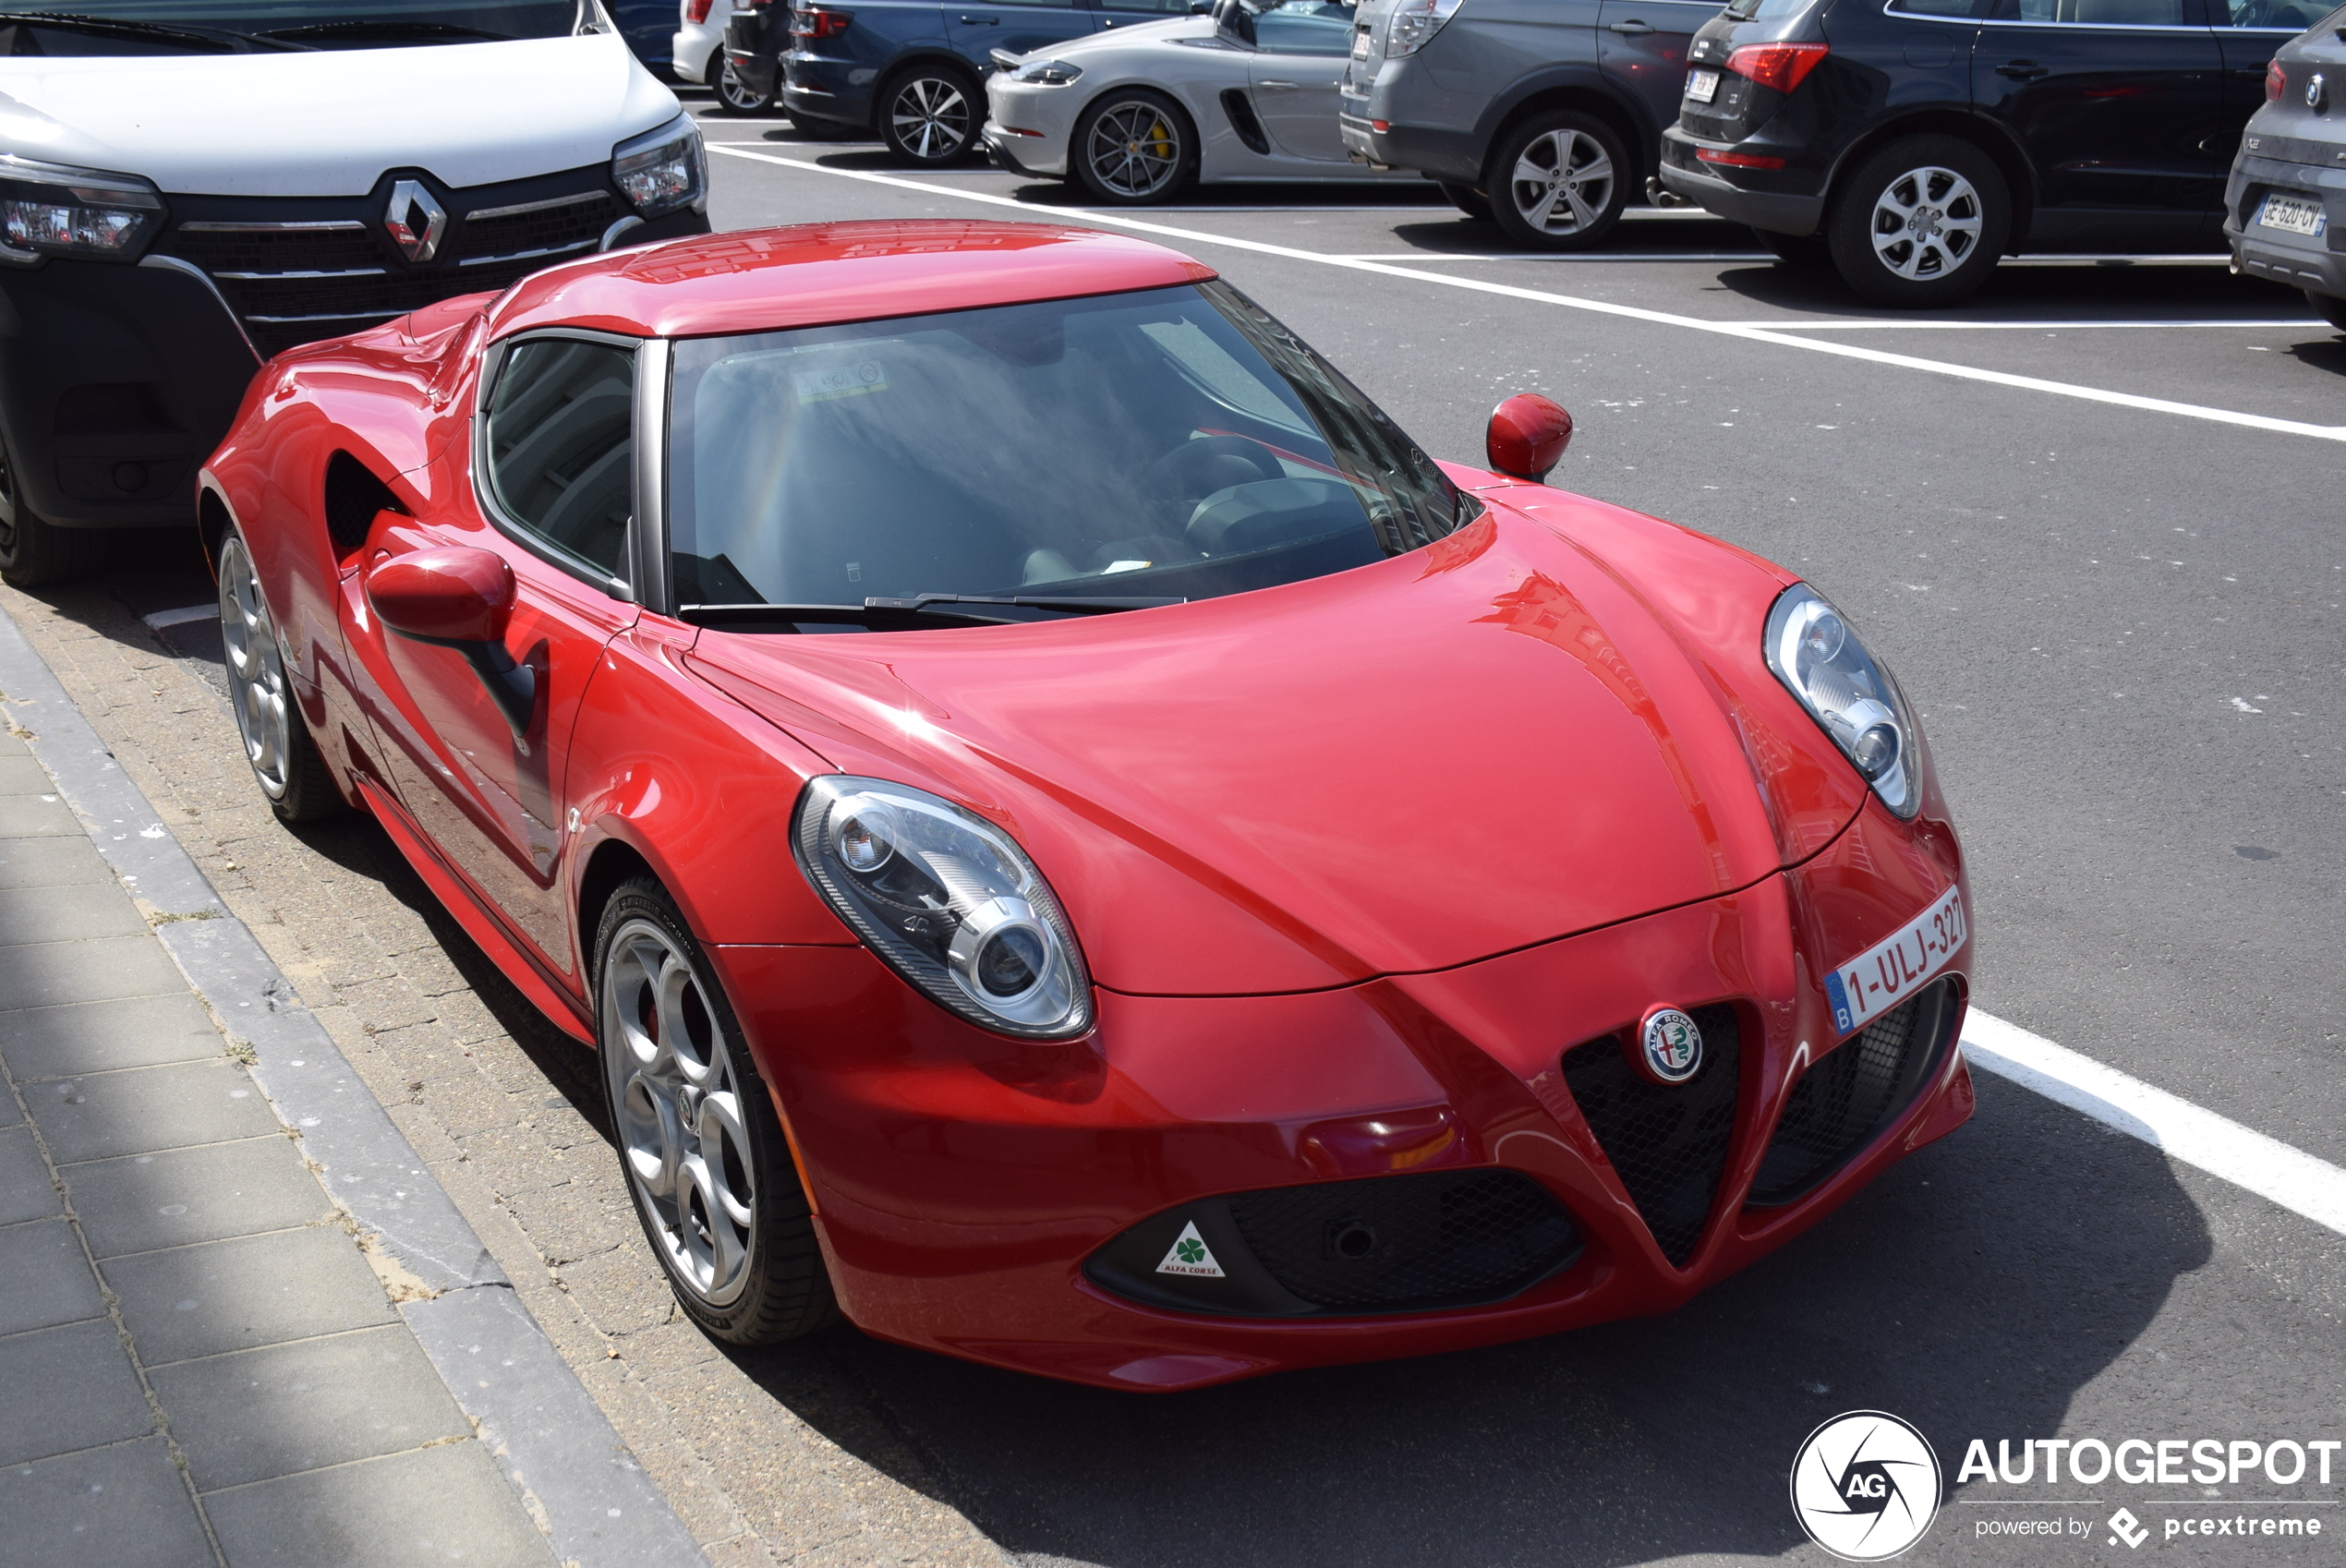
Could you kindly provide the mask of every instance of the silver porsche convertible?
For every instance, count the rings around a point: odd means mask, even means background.
[[[1351,163],[1339,136],[1337,95],[1352,38],[1354,7],[1328,0],[1220,0],[1210,14],[1184,16],[1098,33],[1024,55],[994,52],[985,141],[995,163],[1012,173],[1074,180],[1103,203],[1135,206],[1165,200],[1193,182],[1418,181],[1421,175]]]

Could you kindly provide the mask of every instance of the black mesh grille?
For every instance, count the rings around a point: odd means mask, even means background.
[[[582,251],[593,248],[619,213],[614,201],[605,193],[593,192],[557,207],[490,218],[467,218],[456,223],[449,257],[452,261],[478,257],[508,257],[526,252]]]
[[[1747,1201],[1761,1206],[1784,1204],[1804,1194],[1858,1152],[1909,1104],[1929,1078],[1953,1015],[1952,982],[1942,981],[1870,1023],[1861,1033],[1821,1058],[1793,1086]]]
[[[212,273],[240,272],[331,271],[383,268],[386,264],[380,241],[362,225],[345,228],[295,228],[261,231],[180,229],[172,237],[166,249]]]
[[[1713,1006],[1691,1012],[1703,1041],[1703,1062],[1692,1080],[1668,1088],[1647,1080],[1629,1064],[1621,1037],[1609,1035],[1574,1048],[1563,1055],[1563,1074],[1574,1099],[1668,1261],[1681,1268],[1695,1250],[1712,1206],[1735,1127],[1739,1075],[1739,1024],[1732,1007]]]
[[[1481,1169],[1268,1189],[1228,1199],[1229,1212],[1257,1259],[1282,1287],[1315,1307],[1333,1311],[1385,1311],[1434,1309],[1502,1299],[1530,1286],[1572,1257],[1578,1248],[1578,1228],[1555,1199],[1533,1180],[1516,1171]]]

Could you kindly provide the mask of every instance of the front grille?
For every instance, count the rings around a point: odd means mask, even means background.
[[[1611,1034],[1572,1048],[1561,1059],[1566,1087],[1663,1254],[1674,1266],[1682,1267],[1692,1255],[1711,1212],[1735,1128],[1739,1082],[1739,1023],[1734,1007],[1723,1004],[1691,1011],[1703,1041],[1703,1061],[1694,1077],[1681,1085],[1664,1086],[1649,1080],[1629,1064],[1622,1037]]]
[[[1229,1212],[1252,1252],[1281,1286],[1316,1308],[1335,1312],[1378,1312],[1429,1309],[1503,1299],[1534,1284],[1578,1252],[1578,1228],[1554,1198],[1530,1177],[1512,1170],[1478,1169],[1262,1190],[1230,1198]]]
[[[181,223],[159,248],[198,266],[210,276],[264,356],[300,344],[355,332],[454,296],[504,289],[544,265],[595,251],[621,211],[615,199],[605,191],[590,189],[538,200],[464,210],[460,192],[435,261],[417,268],[407,264],[379,225],[353,219],[198,221]]]
[[[1776,1206],[1790,1202],[1810,1190],[1857,1154],[1913,1103],[1941,1061],[1956,1011],[1953,981],[1943,980],[1868,1024],[1862,1032],[1814,1064],[1792,1088],[1747,1200],[1755,1206]]]

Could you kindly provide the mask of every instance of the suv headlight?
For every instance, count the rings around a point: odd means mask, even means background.
[[[1038,85],[1067,85],[1078,80],[1082,74],[1081,67],[1062,61],[1046,59],[1023,63],[1011,73],[1011,79],[1019,82]]]
[[[1094,1022],[1089,977],[1068,919],[1037,869],[1009,834],[979,816],[925,791],[880,779],[824,775],[808,782],[792,825],[795,856],[813,886],[872,950],[914,987],[959,1016],[997,1032],[1035,1039],[1068,1040],[1086,1032]]]
[[[0,256],[27,264],[45,256],[134,260],[162,226],[165,208],[152,185],[137,177],[0,156]]]
[[[1802,704],[1894,814],[1910,819],[1920,806],[1921,737],[1894,679],[1869,653],[1834,608],[1803,583],[1784,590],[1771,609],[1764,634],[1764,654],[1771,669]]]
[[[1389,19],[1385,54],[1390,58],[1406,56],[1423,47],[1457,11],[1462,0],[1399,0]]]
[[[689,117],[681,115],[668,124],[615,147],[611,165],[612,179],[643,218],[651,219],[689,205],[696,207],[705,202],[707,182],[701,136]]]

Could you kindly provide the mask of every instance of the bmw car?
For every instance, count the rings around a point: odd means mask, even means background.
[[[1353,162],[1338,134],[1338,94],[1352,38],[1353,6],[1328,0],[1222,0],[1210,13],[1123,28],[1021,54],[997,50],[986,87],[988,119],[983,135],[991,158],[1007,171],[1071,180],[1094,200],[1112,205],[1153,205],[1199,183],[1288,181],[1415,181],[1417,175]]]
[[[1484,1345],[1667,1309],[1797,1236],[1973,1110],[1957,1040],[1973,964],[1962,852],[1911,701],[1847,618],[1799,575],[1688,529],[1546,486],[1571,424],[1546,398],[1511,397],[1492,415],[1481,465],[1433,460],[1332,364],[1205,264],[1136,238],[1038,224],[927,221],[816,225],[685,238],[574,261],[271,361],[201,477],[236,720],[258,784],[282,819],[368,812],[507,980],[599,1061],[617,1159],[683,1311],[721,1342],[770,1343],[834,1322],[952,1356],[1115,1389],[1176,1391],[1285,1369]]]

